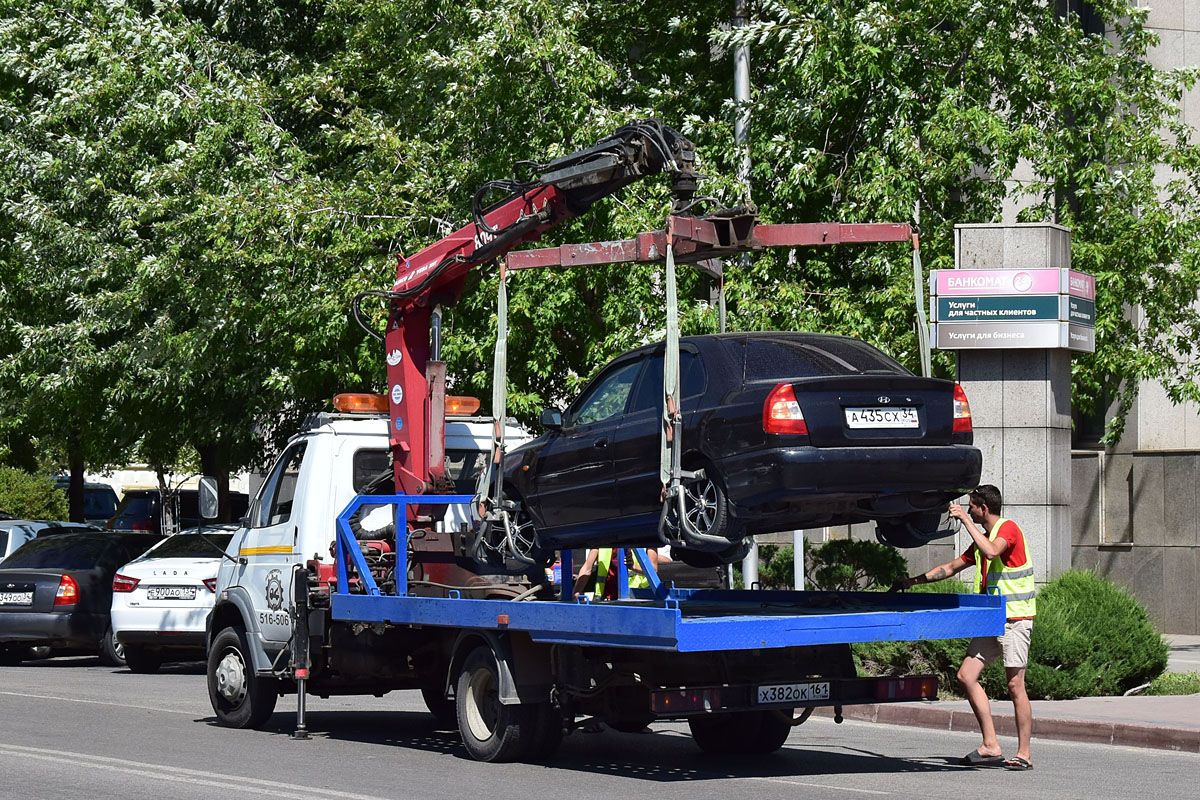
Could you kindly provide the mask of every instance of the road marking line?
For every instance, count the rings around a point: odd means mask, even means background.
[[[315,797],[325,797],[340,800],[381,800],[375,796],[346,793],[306,786],[246,777],[225,775],[218,778],[207,772],[67,751],[61,751],[6,744],[0,744],[0,753],[16,757],[78,766],[80,761],[86,761],[89,768],[105,770],[163,780],[207,786],[299,800],[311,800]]]
[[[758,776],[748,776],[753,780],[784,784],[792,786],[798,786],[859,793],[873,795],[880,795],[887,796],[893,794],[889,792],[817,783],[792,780],[785,778],[778,778]]]
[[[155,711],[179,714],[185,714],[195,717],[198,712],[192,711],[167,709],[160,707],[146,706],[86,699],[47,695],[41,695],[25,693],[0,691],[0,696],[9,696],[38,699],[52,700],[109,706],[132,709]]]

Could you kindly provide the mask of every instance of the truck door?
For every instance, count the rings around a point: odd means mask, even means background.
[[[241,581],[254,599],[256,619],[264,641],[285,643],[291,635],[292,566],[301,558],[295,551],[298,537],[298,520],[292,518],[295,499],[303,496],[305,479],[301,469],[307,443],[302,441],[290,446],[278,460],[250,509],[249,522],[250,531],[237,554],[247,560]]]

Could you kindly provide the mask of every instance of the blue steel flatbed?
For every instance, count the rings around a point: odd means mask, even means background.
[[[686,590],[660,585],[653,577],[651,590],[624,590],[625,599],[599,602],[546,600],[513,601],[407,596],[405,548],[398,548],[398,595],[383,595],[375,585],[347,522],[362,504],[397,504],[397,530],[403,530],[403,506],[407,503],[441,503],[470,502],[467,496],[372,496],[356,498],[338,518],[338,588],[349,586],[346,562],[353,564],[362,582],[363,593],[332,592],[331,618],[341,621],[527,632],[534,642],[693,652],[869,642],[952,638],[1002,634],[1005,620],[1002,597],[982,595],[764,591]],[[569,587],[570,561],[563,562],[564,585]],[[621,583],[625,584],[624,560],[618,560]]]

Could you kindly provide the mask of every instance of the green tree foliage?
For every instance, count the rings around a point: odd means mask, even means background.
[[[56,488],[53,479],[43,476],[36,476],[14,468],[0,467],[0,510],[17,518],[60,520],[67,519],[67,506],[65,493]]]
[[[379,346],[347,323],[346,304],[357,291],[390,287],[397,253],[412,254],[467,220],[476,186],[511,174],[518,160],[544,161],[582,148],[631,120],[656,115],[698,142],[711,210],[748,199],[733,177],[740,154],[732,144],[732,46],[752,44],[753,199],[766,222],[920,221],[926,266],[949,267],[954,223],[998,220],[1004,208],[1023,207],[1023,219],[1061,221],[1075,231],[1076,265],[1099,276],[1098,353],[1075,359],[1076,397],[1085,402],[1119,386],[1126,405],[1140,378],[1164,379],[1172,399],[1200,399],[1190,355],[1196,335],[1196,151],[1173,112],[1193,73],[1164,73],[1148,66],[1145,12],[1118,0],[1099,0],[1089,20],[1056,17],[1053,4],[964,0],[877,2],[762,2],[749,28],[729,30],[730,7],[692,0],[640,4],[553,0],[379,0],[366,4],[349,0],[0,0],[0,389],[0,442],[39,441],[96,462],[137,447],[145,459],[170,465],[197,451],[206,463],[244,465],[339,390],[383,388]],[[568,398],[597,367],[622,349],[662,336],[663,288],[655,267],[615,267],[515,274],[510,297],[510,406],[530,421],[541,406]],[[889,246],[796,249],[726,265],[731,327],[831,330],[860,336],[917,366],[909,251]],[[474,270],[447,320],[446,352],[453,391],[489,396],[496,272]],[[548,235],[544,244],[612,239],[661,226],[670,204],[664,180],[644,181]],[[707,280],[683,269],[684,332],[716,330]]]

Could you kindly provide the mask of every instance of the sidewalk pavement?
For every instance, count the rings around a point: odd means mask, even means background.
[[[1173,750],[1200,754],[1200,697],[1199,693],[1181,696],[1094,697],[1063,701],[1033,700],[1034,739],[1054,739]],[[976,721],[968,703],[963,700],[852,706],[846,706],[842,713],[846,719],[978,733]],[[1200,672],[1200,636],[1171,635],[1164,638],[1171,647],[1168,672]],[[1016,732],[1011,703],[1005,698],[991,701],[992,713],[999,736],[1015,737]],[[823,716],[832,716],[832,709],[819,709]]]

